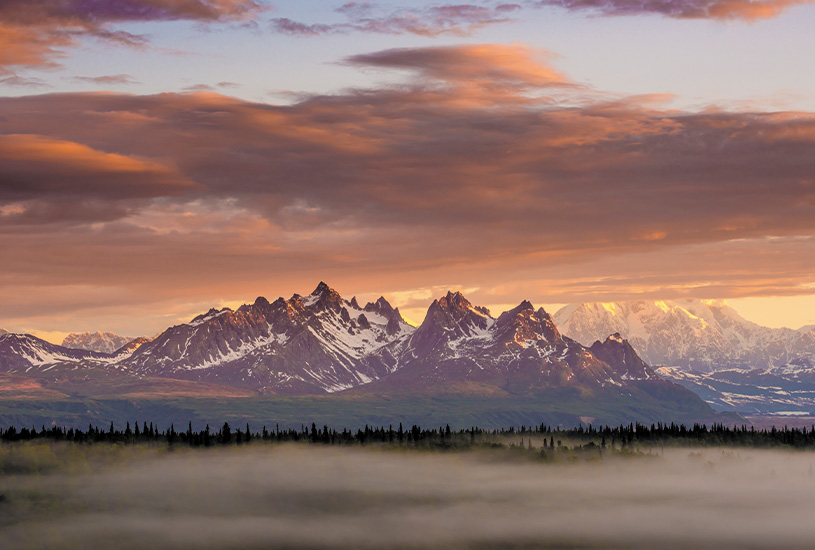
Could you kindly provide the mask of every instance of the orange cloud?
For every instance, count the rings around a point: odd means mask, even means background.
[[[268,8],[263,1],[255,0],[118,0],[114,2],[89,2],[82,0],[65,0],[57,2],[49,0],[4,0],[0,5],[0,74],[10,72],[12,67],[45,67],[54,66],[65,48],[75,45],[81,37],[90,37],[132,46],[142,46],[147,42],[145,37],[131,34],[114,28],[117,22],[191,20],[202,22],[218,22],[249,19]]]
[[[408,84],[308,97],[287,106],[253,103],[212,93],[134,95],[118,94],[53,94],[0,100],[0,233],[5,239],[3,275],[8,284],[123,286],[135,296],[160,286],[163,297],[208,295],[240,300],[229,288],[275,296],[302,286],[303,279],[327,279],[339,287],[386,291],[450,284],[488,289],[497,279],[516,289],[534,282],[548,301],[564,302],[580,296],[597,298],[616,287],[658,295],[661,288],[676,297],[703,288],[705,296],[798,292],[811,277],[815,235],[812,227],[815,117],[810,113],[679,112],[594,92],[568,80],[521,48],[486,46],[388,51],[352,58],[354,65],[407,69],[420,76]],[[489,303],[510,303],[520,292],[490,298]],[[105,257],[109,263],[89,269],[94,257]],[[565,101],[551,101],[550,94],[563,94]],[[55,259],[41,269],[43,258]]]
[[[193,190],[199,186],[169,166],[149,159],[103,152],[75,142],[38,135],[18,134],[0,135],[0,218],[0,224],[83,223],[87,224],[102,220],[109,221],[125,215],[128,211],[122,202],[178,195]]]

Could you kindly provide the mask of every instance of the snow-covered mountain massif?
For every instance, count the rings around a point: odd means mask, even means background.
[[[109,332],[95,331],[97,332],[71,333],[65,337],[61,345],[68,348],[102,352],[107,353],[113,353],[132,341],[136,338],[122,336]]]
[[[799,330],[763,327],[742,317],[723,300],[666,300],[662,301],[636,301],[609,303],[583,303],[566,306],[555,314],[554,318],[563,333],[587,345],[612,333],[618,333],[628,340],[641,357],[651,365],[661,365],[706,372],[721,370],[771,368],[802,362],[810,364],[815,356],[815,330],[809,326]]]
[[[122,364],[131,371],[150,375],[211,382],[282,394],[331,393],[368,383],[391,372],[396,366],[383,348],[396,345],[415,331],[384,298],[360,307],[355,298],[348,302],[323,282],[306,297],[295,294],[289,299],[280,298],[271,303],[263,297],[234,311],[229,309],[211,310],[187,323],[170,328],[140,348]]]
[[[815,327],[809,326],[797,329],[763,327],[743,318],[724,301],[700,300],[679,300],[675,301],[643,301],[573,304],[560,309],[554,317],[563,331],[581,342],[590,342],[611,331],[622,334],[649,364],[654,365],[658,374],[693,391],[718,410],[755,414],[815,414]]]
[[[536,310],[528,300],[494,319],[486,308],[474,306],[460,293],[449,293],[432,303],[421,326],[406,338],[384,349],[380,361],[393,366],[393,374],[371,388],[380,386],[425,388],[442,386],[454,383],[473,383],[518,390],[537,387],[584,386],[588,387],[623,386],[629,380],[657,380],[656,374],[640,360],[629,344],[616,334],[588,348],[561,335],[548,313],[541,308]]]
[[[362,307],[355,298],[347,301],[323,282],[309,295],[269,301],[262,297],[237,309],[213,309],[187,322],[167,329],[151,341],[137,340],[112,353],[76,350],[50,344],[29,335],[6,334],[0,337],[0,371],[16,375],[28,373],[82,373],[91,370],[120,373],[134,376],[194,381],[280,395],[323,394],[358,388],[386,393],[403,390],[422,391],[478,386],[516,392],[539,388],[618,388],[628,392],[638,381],[666,385],[618,333],[587,347],[561,334],[549,314],[525,301],[494,319],[487,309],[473,305],[461,294],[451,292],[432,303],[422,324],[413,328],[383,297]]]

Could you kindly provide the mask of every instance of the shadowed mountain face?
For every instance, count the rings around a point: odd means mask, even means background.
[[[332,394],[347,389],[360,396],[492,394],[507,399],[513,396],[553,395],[572,400],[599,399],[627,407],[647,402],[657,416],[661,402],[699,417],[712,412],[696,395],[676,384],[662,380],[640,359],[629,343],[616,334],[588,348],[560,333],[549,314],[525,301],[494,319],[487,309],[471,304],[462,294],[450,292],[432,303],[420,327],[411,327],[383,297],[362,307],[354,297],[348,302],[323,282],[309,295],[269,301],[262,297],[235,310],[214,308],[186,323],[170,327],[151,341],[137,339],[112,354],[68,349],[25,335],[0,335],[0,371],[16,376],[38,376],[53,387],[61,380],[70,382],[59,387],[76,394],[76,378],[117,388],[133,388],[132,380],[189,396],[190,387],[157,385],[156,380],[173,380],[205,385],[209,396],[220,387],[280,395]]]

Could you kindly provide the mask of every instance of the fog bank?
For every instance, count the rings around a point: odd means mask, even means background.
[[[767,451],[665,450],[664,457],[635,457],[564,465],[524,462],[497,462],[492,456],[475,453],[447,454],[290,446],[148,454],[92,471],[43,475],[7,475],[0,477],[0,547],[5,549],[62,548],[350,548],[538,548],[542,547],[661,548],[809,548],[815,535],[815,493],[814,454]]]

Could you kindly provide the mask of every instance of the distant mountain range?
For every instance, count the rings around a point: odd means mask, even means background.
[[[682,409],[703,405],[689,389],[718,410],[746,413],[815,412],[815,327],[794,330],[763,327],[741,317],[725,301],[693,300],[569,304],[552,316],[526,301],[494,318],[486,308],[471,304],[460,292],[449,292],[432,303],[421,326],[412,327],[384,297],[361,306],[356,299],[346,300],[323,282],[311,294],[269,301],[262,297],[237,309],[211,309],[188,322],[168,328],[153,339],[132,339],[102,332],[68,335],[61,347],[30,336],[0,331],[0,374],[34,380],[45,390],[66,395],[142,396],[281,396],[356,395],[362,398],[395,396],[469,395],[519,397],[552,390],[576,392],[583,396],[614,395],[615,402],[651,402],[657,395]],[[14,397],[13,385],[8,383],[4,397]]]
[[[607,303],[583,303],[566,306],[553,316],[565,333],[585,344],[610,332],[617,332],[627,339],[645,361],[656,366],[659,375],[692,390],[717,409],[754,414],[815,414],[815,326],[810,325],[796,330],[785,328],[768,328],[746,320],[724,301],[704,300],[679,300],[675,301],[638,301]]]
[[[554,315],[554,319],[564,333],[586,345],[613,333],[618,333],[629,341],[645,361],[652,365],[672,366],[704,372],[721,370],[774,368],[797,363],[813,364],[815,357],[815,328],[811,326],[795,330],[787,328],[768,328],[746,320],[723,300],[668,300],[662,301],[634,301],[610,303],[582,303],[565,306]]]
[[[185,323],[168,328],[151,341],[139,339],[109,353],[56,346],[29,335],[5,334],[0,337],[0,374],[37,378],[47,389],[75,395],[107,387],[114,396],[131,395],[137,382],[142,396],[160,379],[166,394],[169,382],[187,392],[200,385],[210,396],[218,387],[258,395],[357,395],[359,399],[388,396],[476,395],[524,398],[545,392],[575,400],[570,406],[579,408],[592,401],[630,409],[637,418],[671,419],[668,410],[699,418],[713,413],[695,394],[658,376],[620,334],[607,335],[588,347],[561,334],[550,314],[526,301],[494,318],[486,308],[473,305],[460,293],[449,292],[432,303],[422,324],[413,328],[384,297],[362,306],[353,298],[347,301],[323,282],[309,295],[269,301],[262,297],[237,309],[213,309]]]
[[[141,338],[109,352],[76,349],[50,344],[29,335],[8,334],[0,337],[0,369],[12,373],[35,370],[59,371],[78,366],[101,369],[112,368],[134,374],[214,383],[283,395],[332,393],[382,381],[377,387],[421,388],[470,383],[507,388],[547,387],[568,385],[621,386],[630,381],[659,379],[619,334],[587,347],[561,335],[548,313],[525,302],[494,319],[486,308],[472,305],[462,294],[450,292],[432,303],[421,326],[411,327],[383,297],[362,307],[354,297],[348,302],[323,282],[310,294],[270,302],[262,297],[237,309],[212,309],[184,324],[172,326],[150,341]],[[72,342],[95,340],[92,336],[68,339]]]
[[[68,348],[102,352],[107,353],[113,353],[135,339],[131,337],[120,336],[110,332],[98,332],[71,333],[65,337],[61,345]]]

